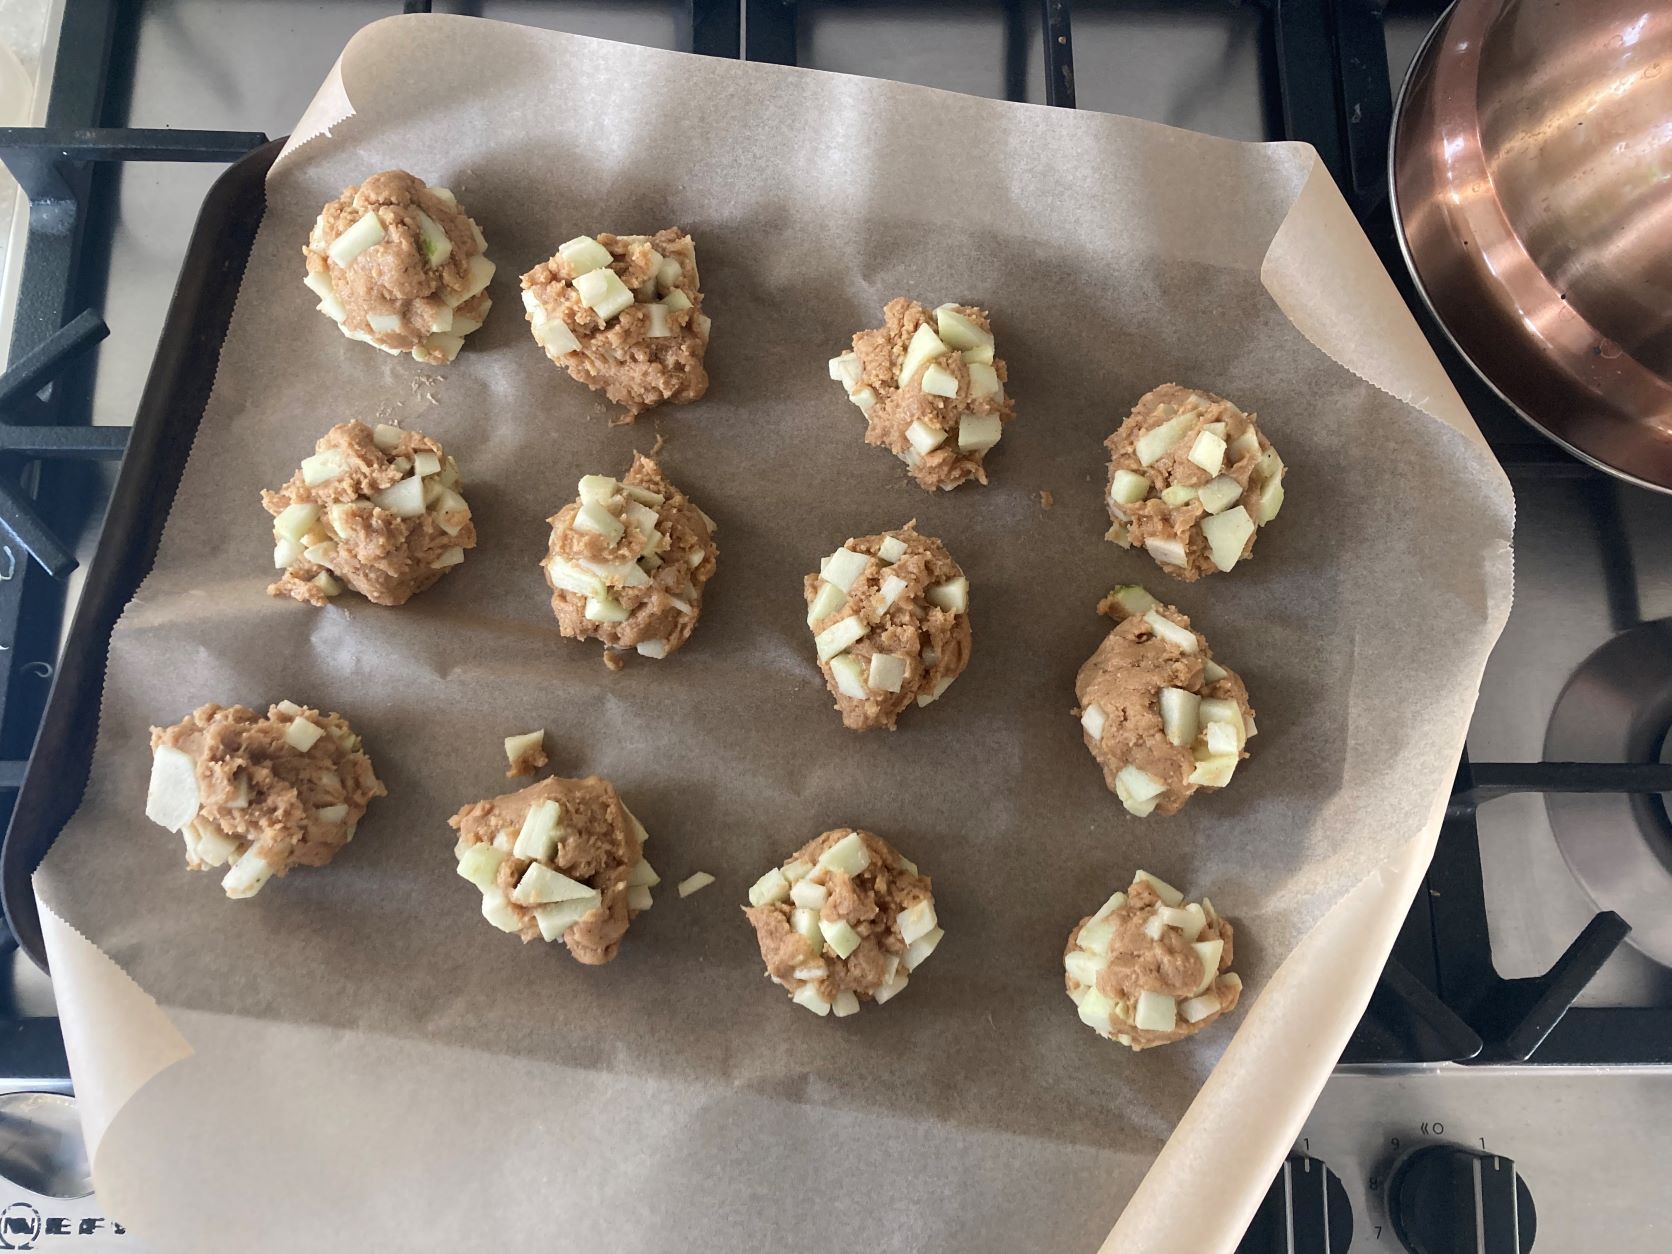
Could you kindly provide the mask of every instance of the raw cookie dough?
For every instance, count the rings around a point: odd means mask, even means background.
[[[691,635],[700,616],[704,587],[717,568],[716,524],[665,478],[656,462],[637,453],[623,481],[593,474],[580,479],[579,498],[549,519],[553,529],[543,569],[552,592],[551,605],[564,637],[600,639],[607,647],[606,661],[620,661],[617,651],[632,649],[644,656],[660,659],[680,648]]]
[[[522,276],[523,299],[533,334],[552,361],[568,370],[572,377],[627,408],[626,421],[661,403],[685,404],[701,398],[709,386],[704,361],[711,321],[703,312],[693,240],[679,228],[667,228],[651,236],[580,236],[561,245],[557,254]]]
[[[1003,426],[1014,417],[1014,403],[1006,396],[1007,365],[995,355],[989,314],[978,307],[944,304],[932,311],[903,296],[884,306],[885,327],[855,334],[852,348],[830,361],[830,377],[840,382],[867,419],[866,443],[884,446],[906,463],[914,480],[925,489],[951,489],[972,478],[987,483],[984,458],[1001,437]]]
[[[151,728],[153,763],[145,809],[148,819],[183,835],[189,869],[198,870],[231,864],[221,883],[229,898],[253,897],[272,875],[284,876],[292,865],[323,866],[350,840],[372,797],[388,795],[356,735],[342,717],[284,701],[270,707],[265,717],[246,707],[205,704],[175,726]]]
[[[1233,929],[1207,898],[1186,904],[1178,890],[1139,870],[1126,893],[1116,892],[1095,915],[1082,919],[1069,936],[1064,961],[1066,987],[1082,1021],[1102,1035],[1136,1051],[1180,1040],[1201,1030],[1236,1007],[1242,991],[1241,979],[1229,970],[1233,960]]]
[[[274,564],[283,574],[267,591],[322,607],[346,585],[379,605],[398,606],[437,581],[477,543],[469,508],[460,492],[459,468],[438,442],[420,433],[380,424],[375,430],[356,420],[333,427],[283,488],[262,493],[264,507],[274,516]]]
[[[1132,815],[1175,814],[1198,789],[1226,787],[1257,729],[1246,689],[1239,675],[1213,661],[1205,637],[1190,628],[1189,620],[1174,607],[1162,605],[1140,587],[1118,587],[1098,607],[1119,623],[1078,673],[1075,687],[1085,742],[1103,770],[1106,783]]]
[[[1106,444],[1111,454],[1107,503],[1112,522],[1107,538],[1123,547],[1143,547],[1167,574],[1189,581],[1232,568],[1252,551],[1257,529],[1276,517],[1283,503],[1285,466],[1251,414],[1213,394],[1168,383],[1145,394]]]
[[[822,1017],[833,1009],[838,1018],[857,1013],[862,998],[883,1004],[906,987],[908,976],[936,949],[944,934],[937,921],[930,881],[883,839],[867,831],[840,828],[823,833],[755,883],[745,913],[754,929],[769,978],[789,991],[793,1000]]]
[[[574,959],[594,966],[614,959],[632,918],[652,905],[650,890],[660,879],[642,856],[648,836],[610,782],[595,776],[577,780],[549,777],[513,793],[466,805],[448,823],[460,832],[454,851],[458,873],[481,889],[483,916],[498,929],[520,935],[524,942],[540,937],[549,942],[562,937]]]
[[[819,574],[805,576],[804,593],[819,664],[846,727],[860,731],[881,727],[893,729],[900,714],[914,702],[923,707],[939,698],[968,664],[972,638],[968,615],[968,580],[939,539],[921,536],[910,522],[900,530],[850,540],[821,563]]]
[[[408,172],[393,170],[372,175],[324,207],[305,245],[306,285],[320,297],[319,309],[335,320],[343,334],[394,354],[409,353],[421,363],[452,362],[467,335],[481,326],[492,303],[486,291],[496,267],[485,256],[487,245],[481,231],[446,188],[432,188]]]

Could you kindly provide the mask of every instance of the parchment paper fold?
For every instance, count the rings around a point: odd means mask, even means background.
[[[1231,143],[1127,119],[1012,105],[815,72],[713,61],[458,17],[380,21],[355,37],[277,166],[210,403],[153,571],[114,633],[96,761],[82,807],[36,876],[63,1019],[105,1206],[165,1249],[489,1249],[517,1238],[564,1250],[1091,1250],[1126,1211],[1105,1249],[1156,1254],[1231,1249],[1360,1012],[1427,860],[1484,661],[1509,606],[1512,503],[1506,482],[1310,148]],[[288,696],[345,712],[392,790],[330,870],[295,873],[244,903],[182,869],[179,840],[143,822],[147,730],[209,700],[263,705]],[[610,776],[648,827],[665,887],[612,966],[593,970],[490,929],[452,865],[449,813],[503,787],[502,736],[544,725],[560,772]],[[328,424],[351,417],[403,421],[442,439],[461,462],[482,541],[461,569],[398,611],[344,598],[323,613],[264,596],[271,544],[258,490],[282,481]],[[1112,583],[1138,581],[1181,606],[1249,683],[1261,733],[1234,786],[1170,819],[1130,820],[1103,787],[1072,715],[1072,675],[1109,626],[1091,608]],[[301,285],[300,246],[319,204],[368,173],[398,165],[452,189],[489,237],[495,311],[453,366],[432,373],[342,339]],[[695,234],[714,329],[708,399],[616,428],[608,406],[546,363],[522,321],[515,276],[577,233],[650,231],[675,223]],[[785,851],[837,823],[882,831],[933,876],[948,940],[898,1001],[842,1022],[816,1020],[765,982],[738,907],[752,878]],[[693,644],[669,661],[606,674],[595,648],[557,638],[538,570],[546,524],[583,472],[619,472],[662,434],[664,467],[720,524],[721,564]],[[1234,575],[1183,586],[1104,542],[1102,441],[1142,391],[1171,379],[1215,390],[1256,411],[1291,467],[1285,511]],[[946,698],[888,735],[844,732],[811,662],[799,578],[842,540],[914,519],[947,542],[971,576],[974,661]],[[825,361],[897,294],[989,306],[1020,414],[990,462],[993,486],[930,496],[910,484],[825,374]],[[1230,1032],[1134,1057],[1085,1030],[1062,991],[1060,951],[1067,930],[1140,866],[1211,897],[1238,924],[1238,966],[1251,995]],[[700,868],[719,883],[682,902],[670,884]]]

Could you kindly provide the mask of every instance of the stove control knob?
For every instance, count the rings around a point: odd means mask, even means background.
[[[1340,1179],[1319,1160],[1297,1154],[1289,1157],[1260,1206],[1236,1254],[1345,1254],[1353,1233],[1352,1207]]]
[[[1533,1248],[1536,1220],[1531,1194],[1510,1159],[1457,1146],[1435,1145],[1416,1150],[1397,1165],[1390,1180],[1388,1197],[1391,1226],[1398,1239],[1411,1254],[1525,1254]]]

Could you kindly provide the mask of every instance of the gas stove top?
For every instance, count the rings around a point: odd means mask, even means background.
[[[1672,1248],[1656,1197],[1659,1127],[1672,1105],[1672,823],[1657,788],[1672,790],[1672,558],[1665,549],[1672,499],[1615,483],[1531,432],[1481,383],[1419,310],[1441,357],[1510,476],[1518,501],[1516,604],[1487,672],[1440,848],[1368,1012],[1242,1247],[1244,1251],[1376,1250],[1602,1250],[1623,1254]],[[12,332],[12,364],[47,341],[79,351],[42,402],[0,379],[5,420],[55,428],[28,445],[0,443],[0,804],[6,814],[38,721],[74,576],[51,578],[92,553],[113,457],[145,378],[193,216],[223,162],[291,126],[353,31],[404,7],[396,0],[150,0],[71,0],[65,7],[44,133],[0,132],[0,157],[39,201]],[[1194,0],[899,3],[797,0],[436,2],[434,8],[685,50],[899,79],[976,94],[1129,114],[1241,140],[1300,138],[1315,145],[1414,307],[1387,210],[1386,151],[1396,85],[1443,5],[1362,0]],[[7,1087],[69,1087],[48,1000],[21,970],[0,1009],[30,1046],[0,1056]]]

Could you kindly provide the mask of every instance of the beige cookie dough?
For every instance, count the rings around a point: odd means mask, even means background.
[[[551,605],[564,637],[602,640],[617,663],[626,649],[660,660],[687,642],[700,618],[704,589],[717,567],[716,524],[665,477],[655,461],[637,454],[622,481],[594,474],[579,480],[579,498],[550,519],[552,531],[543,570],[552,592]]]
[[[315,450],[281,489],[262,492],[263,505],[273,517],[274,564],[282,573],[268,592],[322,607],[347,586],[378,605],[399,606],[461,563],[476,540],[469,507],[462,495],[458,466],[437,441],[418,432],[351,421],[332,428],[315,444]]]
[[[1199,789],[1227,787],[1257,728],[1244,683],[1236,673],[1214,661],[1206,640],[1176,608],[1161,604],[1140,587],[1117,587],[1098,607],[1118,624],[1077,674],[1075,690],[1085,742],[1103,771],[1107,785],[1132,815],[1173,814]]]
[[[967,578],[940,540],[920,535],[910,522],[900,530],[850,540],[820,563],[820,574],[806,576],[803,589],[818,662],[845,726],[857,731],[895,727],[899,715],[912,705],[925,706],[941,697],[969,662],[972,638],[968,615],[969,587]]]
[[[827,831],[760,878],[751,889],[745,913],[754,929],[769,978],[789,992],[793,1001],[821,1016],[845,1017],[858,1012],[862,999],[884,1004],[907,986],[908,975],[932,954],[945,934],[938,924],[930,880],[886,841],[867,831],[841,828]]]
[[[304,249],[307,285],[320,299],[318,308],[334,320],[344,335],[397,355],[408,353],[422,363],[452,362],[463,345],[464,337],[481,326],[492,304],[486,290],[496,268],[486,257],[487,244],[480,230],[447,188],[431,187],[406,171],[390,170],[369,177],[323,207]]]
[[[855,334],[852,348],[830,361],[830,376],[842,384],[850,400],[866,415],[866,442],[888,448],[906,464],[913,479],[923,488],[950,490],[971,479],[986,484],[985,458],[1014,416],[1014,403],[1005,393],[1006,363],[994,354],[994,339],[987,311],[971,306],[944,304],[932,310],[901,296],[884,306],[884,327]]]
[[[703,311],[693,239],[679,228],[668,228],[650,236],[582,235],[563,244],[555,255],[522,276],[523,300],[534,337],[554,363],[566,369],[576,379],[625,407],[627,420],[661,403],[684,404],[702,398],[709,384],[704,362],[711,321]]]
[[[1241,979],[1229,970],[1233,961],[1233,929],[1207,899],[1186,903],[1178,890],[1140,870],[1125,893],[1115,892],[1097,913],[1081,920],[1069,935],[1064,961],[1066,987],[1082,1021],[1103,1036],[1137,1051],[1182,1040],[1235,1010],[1242,991]]]
[[[480,889],[482,915],[499,930],[519,935],[523,941],[562,939],[574,958],[592,966],[613,960],[633,917],[652,906],[651,890],[660,880],[642,854],[648,836],[609,781],[594,776],[583,779],[546,778],[515,792],[466,805],[448,822],[459,832],[454,851],[457,873]]]
[[[253,897],[272,875],[284,876],[292,866],[324,866],[351,840],[371,798],[388,795],[356,735],[342,717],[284,701],[270,707],[265,716],[243,706],[204,705],[176,725],[151,728],[152,766],[145,811],[147,818],[183,836],[189,869],[201,870],[230,864],[221,884],[229,898]]]
[[[1145,394],[1106,444],[1111,453],[1107,502],[1112,524],[1106,538],[1122,546],[1143,548],[1167,574],[1189,581],[1231,569],[1251,554],[1258,528],[1275,519],[1283,503],[1285,466],[1252,414],[1211,393],[1168,383]]]

